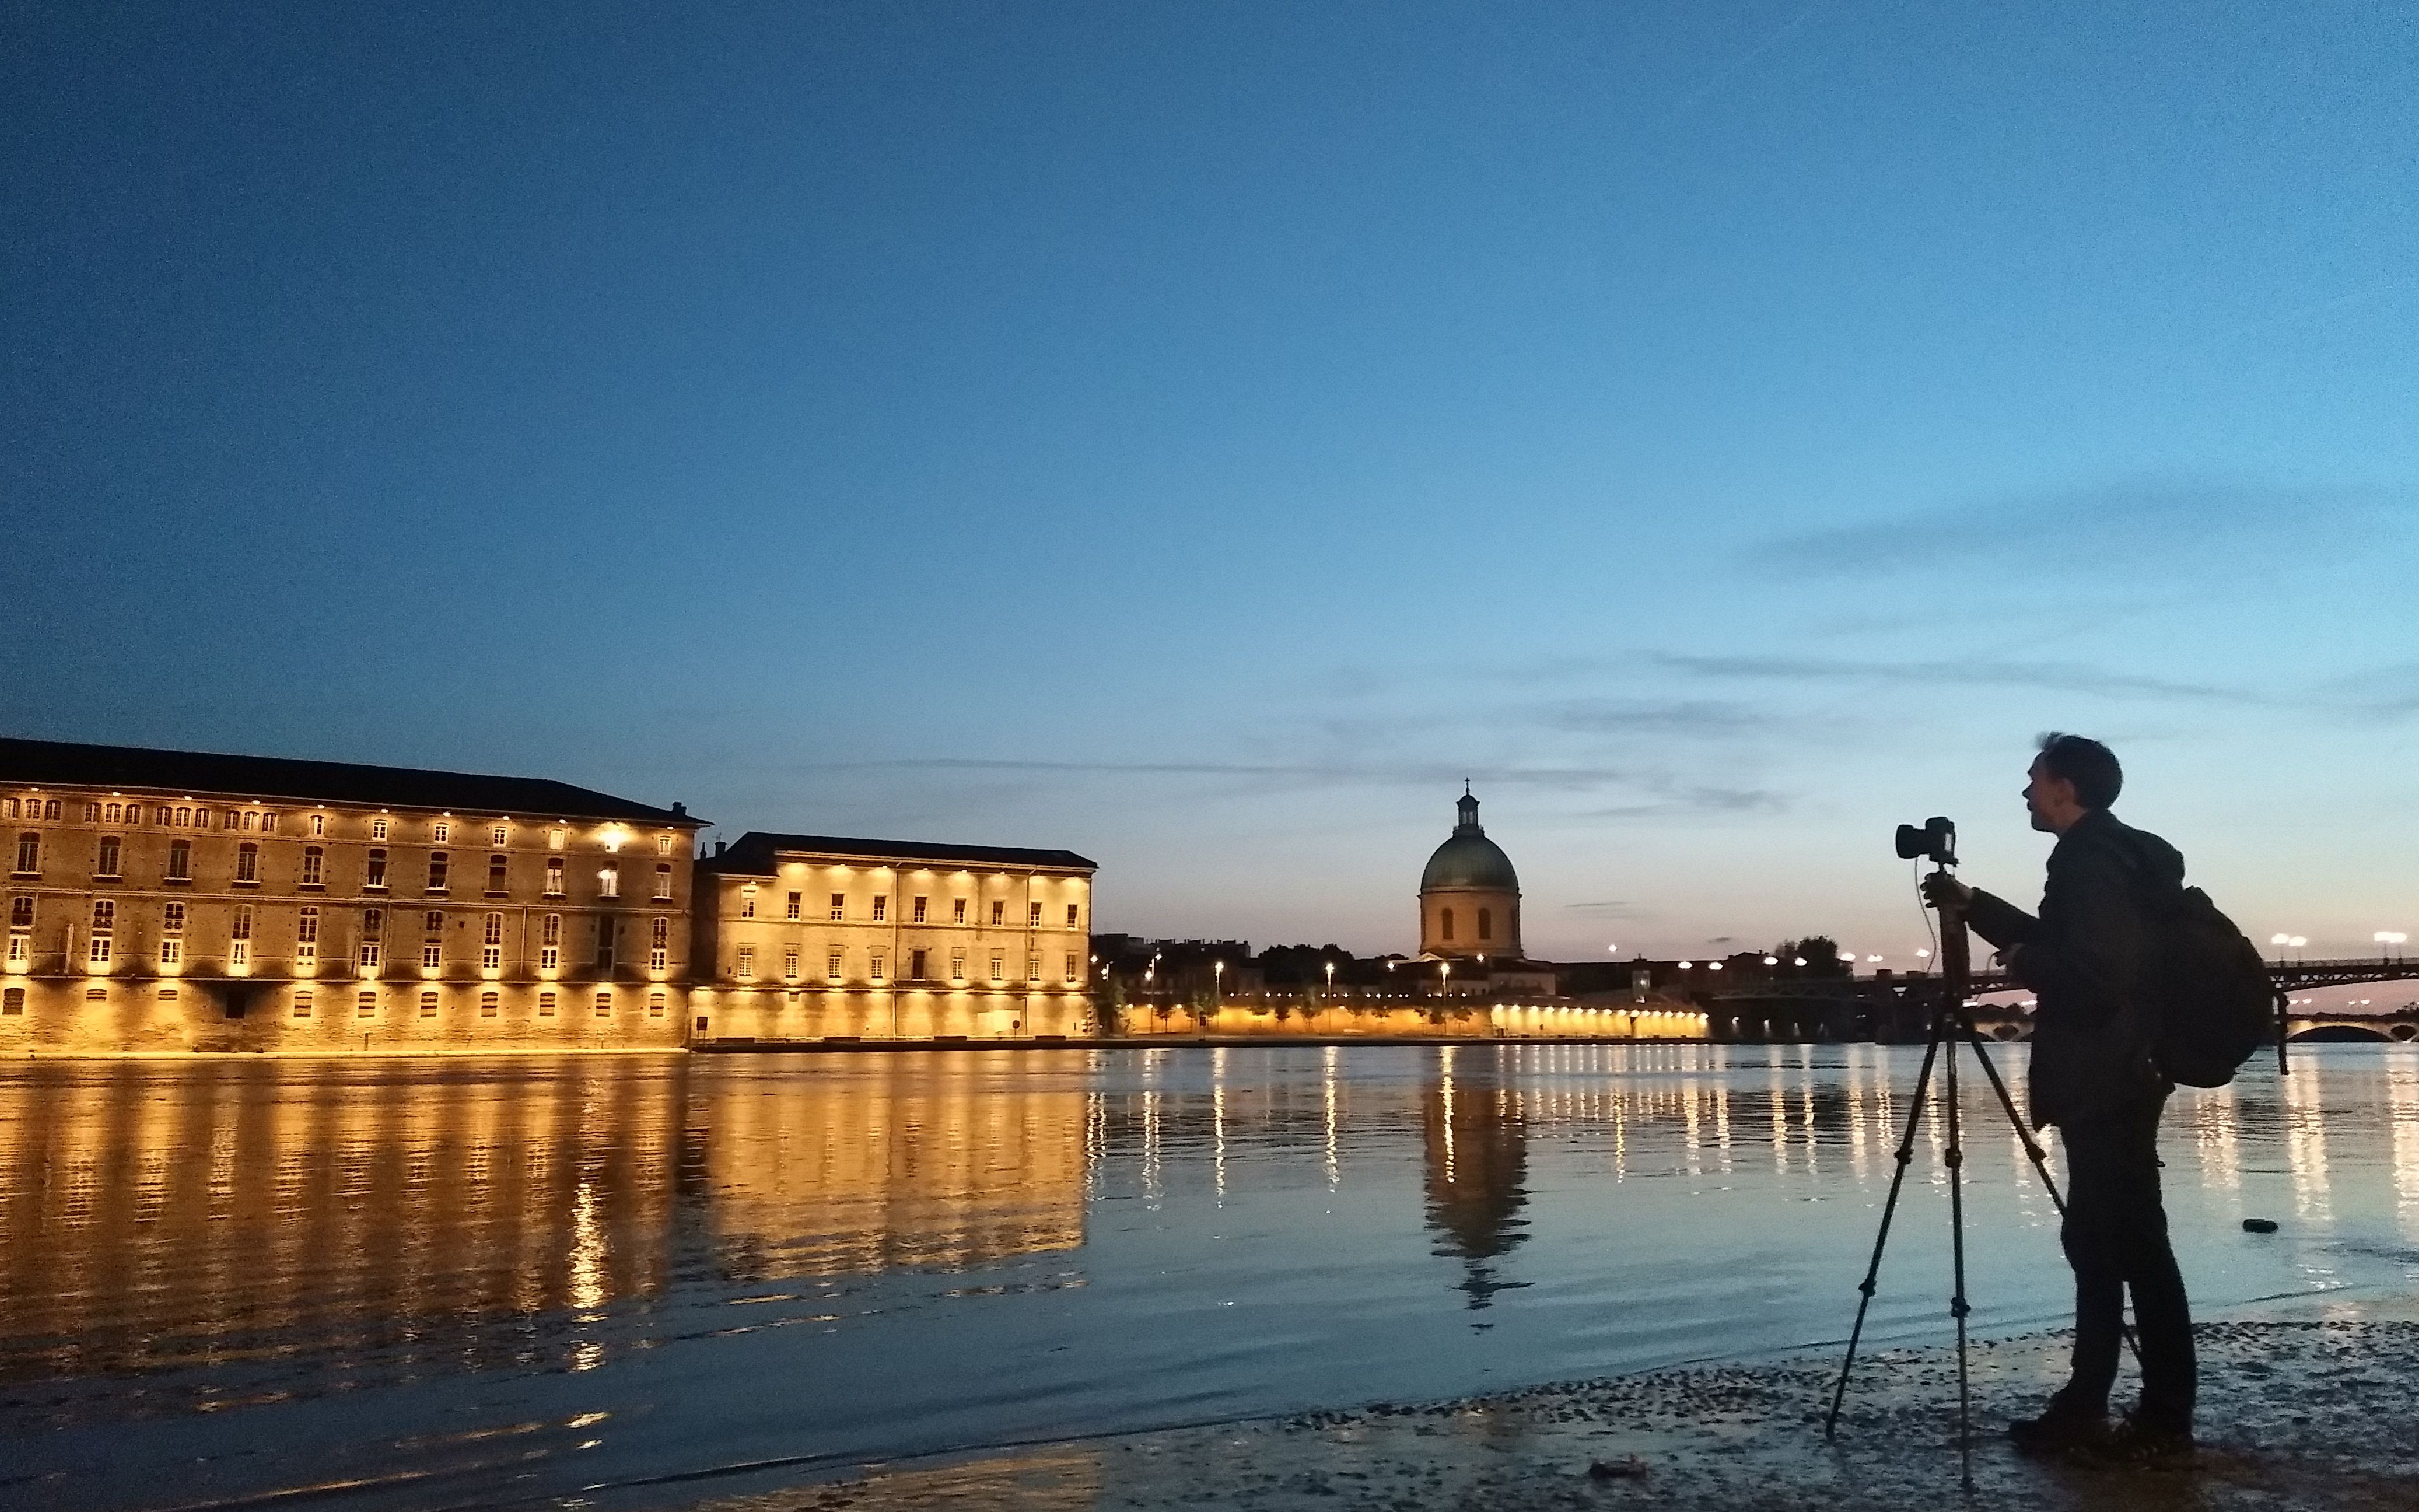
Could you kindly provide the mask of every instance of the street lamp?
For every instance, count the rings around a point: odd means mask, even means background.
[[[2390,954],[2399,954],[2398,950],[2389,952],[2384,947],[2399,947],[2407,943],[2409,935],[2404,932],[2381,931],[2373,934],[2373,941],[2380,947],[2380,959],[2386,959]]]
[[[1213,962],[1213,982],[1218,1004],[1223,1007],[1223,976],[1225,965],[1223,960]]]
[[[1333,984],[1335,969],[1335,963],[1331,960],[1326,962],[1324,966],[1327,988],[1332,995]]]

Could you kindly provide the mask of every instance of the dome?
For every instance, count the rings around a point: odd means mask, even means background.
[[[1482,833],[1456,833],[1440,845],[1428,860],[1419,887],[1422,893],[1442,889],[1491,889],[1518,892],[1518,885],[1513,865],[1503,851]]]

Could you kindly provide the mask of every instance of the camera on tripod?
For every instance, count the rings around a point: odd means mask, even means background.
[[[1940,866],[1954,866],[1958,862],[1955,855],[1956,830],[1954,825],[1946,817],[1934,816],[1920,825],[1902,825],[1897,827],[1895,840],[1896,853],[1901,859],[1926,858]]]

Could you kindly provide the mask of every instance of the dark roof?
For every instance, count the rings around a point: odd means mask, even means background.
[[[779,834],[751,831],[741,836],[727,851],[698,862],[699,870],[749,875],[774,875],[777,853],[794,852],[880,860],[908,860],[975,866],[1002,866],[1096,870],[1096,862],[1071,851],[994,846],[945,844],[811,835]]]
[[[550,779],[494,776],[281,758],[191,752],[0,737],[0,782],[89,786],[318,802],[374,805],[504,815],[617,819],[693,828],[704,824],[700,819]]]

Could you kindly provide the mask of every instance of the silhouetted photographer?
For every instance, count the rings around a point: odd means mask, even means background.
[[[2084,1448],[2096,1458],[2146,1458],[2190,1451],[2197,1374],[2187,1299],[2163,1211],[2156,1143],[2160,1117],[2175,1084],[2154,1063],[2161,1032],[2162,912],[2181,890],[2183,857],[2161,838],[2124,825],[2109,811],[2121,788],[2120,764],[2104,745],[2077,735],[2045,735],[2023,793],[2034,828],[2057,834],[2038,918],[1940,872],[1924,879],[1927,899],[1963,910],[1973,930],[1999,949],[2011,975],[2037,996],[2028,1081],[2032,1122],[2059,1129],[2070,1182],[2061,1242],[2076,1281],[2076,1329],[2069,1380],[2037,1416],[2011,1424],[2011,1435],[2023,1448]],[[2112,1433],[2106,1416],[2122,1349],[2124,1300],[2131,1291],[2142,1371],[2142,1394],[2134,1414]]]

